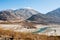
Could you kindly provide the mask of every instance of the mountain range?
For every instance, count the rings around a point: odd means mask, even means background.
[[[6,21],[13,20],[13,21],[17,20],[17,21],[19,20],[26,21],[24,20],[36,23],[55,23],[60,24],[60,8],[57,9],[49,12],[45,14],[43,14],[33,9],[23,8],[20,9],[12,10],[11,9],[7,10],[0,11],[0,20]]]

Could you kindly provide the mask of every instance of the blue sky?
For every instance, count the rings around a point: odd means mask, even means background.
[[[56,9],[60,7],[60,0],[0,0],[0,10],[11,9],[17,9],[26,7],[30,7],[42,13],[46,13],[55,9]]]

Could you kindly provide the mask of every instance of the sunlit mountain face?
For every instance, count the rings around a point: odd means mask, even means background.
[[[14,20],[18,19],[22,19],[26,20],[27,19],[33,15],[38,13],[40,13],[31,8],[20,8],[22,9],[12,10],[8,10],[0,11],[0,20],[13,20],[14,18]]]

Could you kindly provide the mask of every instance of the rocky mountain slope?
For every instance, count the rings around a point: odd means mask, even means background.
[[[52,11],[45,14],[41,14],[41,13],[31,16],[28,20],[32,21],[36,23],[45,23],[43,24],[48,23],[56,23],[60,24],[60,8],[57,9]]]
[[[57,9],[47,13],[46,16],[47,14],[47,16],[52,18],[51,22],[60,23],[60,8]]]
[[[37,13],[35,10],[26,8],[20,8],[22,9],[12,10],[8,10],[0,11],[0,20],[22,20],[20,19],[25,20],[27,19],[33,15],[35,14],[33,13]]]
[[[8,10],[0,11],[0,20],[9,20],[7,21],[11,20],[15,21],[13,20],[22,20],[22,21],[26,20],[37,23],[45,23],[43,24],[50,23],[58,23],[59,25],[60,21],[60,8],[57,9],[47,13],[48,14],[43,14],[33,9],[25,8],[20,8],[22,9],[12,10]]]

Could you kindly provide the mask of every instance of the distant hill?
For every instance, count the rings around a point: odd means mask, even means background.
[[[57,9],[52,11],[45,14],[41,14],[41,13],[31,16],[28,20],[32,21],[36,23],[45,23],[43,24],[49,23],[53,23],[60,24],[60,8]]]
[[[56,23],[60,23],[60,8],[57,8],[57,9],[47,13],[46,16],[47,14],[47,16],[52,18],[50,22]]]
[[[24,21],[28,21],[36,23],[46,24],[51,23],[56,23],[60,24],[60,8],[57,9],[52,11],[45,14],[43,14],[31,8],[30,9],[28,8],[20,8],[22,9],[10,10],[12,9],[0,11],[0,20],[5,20],[3,21],[7,20],[7,21],[11,20],[15,21],[15,20],[19,21],[18,20]]]

